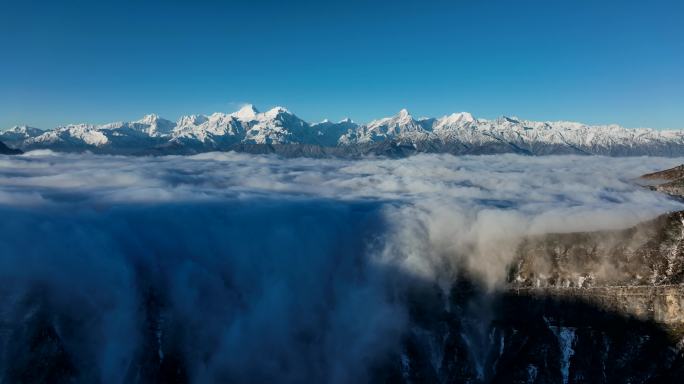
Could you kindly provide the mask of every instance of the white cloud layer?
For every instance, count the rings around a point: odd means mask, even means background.
[[[422,155],[396,160],[285,159],[234,153],[208,153],[187,157],[128,157],[62,154],[38,150],[21,156],[0,157],[0,280],[5,282],[0,290],[0,314],[14,319],[27,318],[17,297],[50,304],[68,349],[83,366],[78,368],[104,382],[125,382],[120,373],[129,371],[142,338],[140,304],[144,299],[142,285],[157,293],[166,319],[164,332],[179,343],[159,346],[168,353],[179,353],[190,378],[197,382],[218,381],[341,382],[364,381],[378,358],[396,349],[396,341],[406,326],[406,310],[400,299],[405,280],[417,279],[447,286],[458,268],[466,268],[494,288],[502,282],[521,235],[623,228],[666,212],[681,209],[683,204],[636,185],[632,180],[642,174],[679,165],[684,159],[579,157],[575,156],[524,157],[515,155],[479,156]],[[78,338],[63,330],[81,321]]]
[[[62,206],[103,208],[124,204],[155,204],[268,200],[287,201],[328,200],[344,202],[374,202],[381,205],[392,226],[385,235],[400,234],[403,252],[398,252],[416,273],[432,275],[437,263],[422,248],[406,255],[411,246],[434,248],[439,243],[440,263],[446,263],[457,254],[467,258],[474,268],[500,275],[501,263],[509,259],[510,246],[504,247],[506,255],[496,256],[502,241],[516,241],[521,235],[554,232],[567,232],[625,228],[665,212],[680,209],[681,204],[637,185],[633,180],[642,174],[680,164],[684,159],[642,157],[622,158],[575,156],[528,157],[515,155],[476,156],[422,155],[401,159],[370,158],[363,160],[283,158],[234,153],[206,153],[194,156],[138,157],[57,154],[49,151],[34,151],[22,156],[0,158],[0,204],[29,207]],[[426,231],[425,238],[416,240],[419,231],[416,224]],[[487,265],[492,256],[496,266]]]
[[[622,158],[571,156],[528,157],[515,155],[476,156],[422,155],[396,160],[371,158],[360,161],[332,159],[327,160],[302,158],[290,159],[234,153],[208,153],[192,156],[136,157],[59,154],[48,151],[34,151],[22,156],[0,158],[0,190],[3,195],[2,204],[47,204],[59,202],[59,195],[80,198],[83,203],[105,204],[149,202],[216,201],[257,197],[270,197],[278,199],[319,198],[347,201],[370,200],[402,201],[411,203],[442,200],[463,207],[512,209],[528,216],[589,213],[596,209],[620,207],[629,210],[651,207],[653,212],[672,207],[666,199],[637,187],[632,182],[639,174],[680,164],[684,159],[638,157]]]

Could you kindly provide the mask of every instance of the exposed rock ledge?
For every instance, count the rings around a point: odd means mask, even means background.
[[[667,214],[625,230],[543,235],[523,241],[518,248],[516,262],[509,273],[508,294],[533,298],[555,298],[567,301],[581,301],[601,309],[633,317],[639,320],[655,322],[664,326],[678,337],[684,337],[684,211]],[[679,166],[671,169],[642,176],[648,187],[682,199],[683,192],[675,186],[684,185],[684,166]]]
[[[612,286],[581,288],[572,287],[518,288],[512,288],[508,291],[517,295],[537,297],[562,297],[567,300],[575,299],[590,303],[596,306],[607,310],[630,315],[640,320],[657,322],[671,327],[675,330],[680,331],[680,327],[684,328],[684,285],[662,285],[660,286]]]

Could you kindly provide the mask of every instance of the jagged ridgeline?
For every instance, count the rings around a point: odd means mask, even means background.
[[[532,155],[567,154],[594,154],[616,156],[654,155],[663,156],[684,156],[684,133],[680,131],[662,131],[647,129],[628,129],[615,125],[593,126],[572,122],[540,122],[504,117],[493,120],[479,119],[466,112],[456,113],[438,118],[414,118],[405,110],[400,111],[397,115],[373,121],[367,124],[358,124],[348,119],[337,122],[308,123],[281,106],[262,113],[249,104],[236,112],[185,116],[173,122],[152,114],[132,122],[118,122],[101,125],[77,124],[43,130],[25,126],[15,126],[0,133],[0,139],[8,145],[22,150],[47,149],[58,151],[128,154],[187,154],[219,150],[224,151],[231,150],[252,153],[276,153],[284,156],[337,157],[353,157],[370,154],[401,157],[419,152],[435,153],[472,154],[516,153]]]

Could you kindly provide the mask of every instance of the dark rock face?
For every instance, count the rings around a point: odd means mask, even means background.
[[[11,148],[4,144],[5,143],[0,142],[0,154],[9,155],[21,154],[23,152],[20,150]]]
[[[401,382],[484,383],[613,383],[635,382],[646,383],[675,383],[684,371],[684,359],[676,337],[656,322],[643,320],[590,303],[581,296],[559,295],[554,296],[522,291],[507,291],[496,293],[488,293],[465,279],[453,285],[447,310],[431,311],[425,303],[430,301],[424,297],[415,307],[414,327],[406,338],[403,352],[394,368]],[[432,300],[439,301],[438,295],[432,295]]]
[[[684,178],[684,165],[681,165],[665,170],[647,174],[641,176],[642,179],[653,180],[666,180],[670,181]]]
[[[403,337],[401,349],[388,356],[371,373],[370,382],[435,383],[676,383],[684,372],[684,357],[676,333],[654,321],[641,319],[591,303],[582,295],[547,295],[542,292],[516,291],[490,292],[464,277],[454,283],[448,297],[436,286],[416,286],[408,295],[411,327]],[[4,383],[68,383],[83,379],[59,334],[79,331],[77,319],[56,318],[50,314],[48,306],[40,306],[20,327],[11,331],[3,363],[5,370]],[[164,316],[164,299],[149,291],[141,311],[144,320],[140,323],[141,341],[127,372],[121,372],[127,383],[189,383],[181,350],[184,325]]]
[[[640,179],[653,190],[659,191],[680,199],[684,196],[684,164],[676,167],[666,170],[644,175]]]
[[[40,308],[27,319],[25,319],[21,328],[15,330],[8,341],[7,350],[7,358],[11,364],[7,364],[5,375],[7,382],[28,383],[68,383],[77,373],[72,360],[53,324],[50,320],[50,315],[44,308]]]

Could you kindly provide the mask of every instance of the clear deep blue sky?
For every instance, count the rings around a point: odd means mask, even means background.
[[[395,113],[404,106],[417,116],[436,116],[465,110],[485,119],[509,114],[536,120],[575,120],[590,123],[618,123],[629,127],[684,128],[684,1],[516,0],[408,1],[44,1],[0,0],[0,129],[19,123],[48,128],[69,122],[103,122],[135,119],[152,112],[174,119],[183,114],[236,110],[240,104],[250,102],[263,109],[282,104],[306,120],[339,119],[347,116],[361,122]]]

